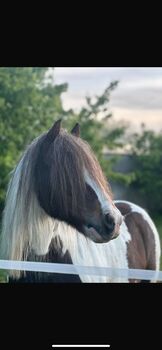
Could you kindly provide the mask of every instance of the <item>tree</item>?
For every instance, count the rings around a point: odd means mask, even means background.
[[[72,109],[65,111],[63,107],[61,97],[62,93],[67,91],[67,84],[55,85],[53,72],[47,76],[48,71],[48,67],[42,68],[32,67],[2,68],[0,70],[0,211],[2,211],[4,204],[4,200],[8,179],[9,172],[13,169],[26,146],[36,137],[47,130],[56,119],[63,118],[63,126],[70,130],[76,121],[81,124],[81,134],[83,138],[89,142],[97,156],[106,173],[109,174],[110,166],[103,156],[103,149],[105,146],[114,147],[119,143],[120,136],[124,133],[124,128],[115,126],[112,128],[109,127],[109,120],[112,116],[109,110],[109,102],[111,93],[117,86],[119,82],[112,82],[101,95],[94,98],[86,97],[87,106],[81,109],[79,113],[75,113]]]
[[[52,85],[49,77],[48,82],[44,84],[47,68],[21,68],[11,68],[0,68],[0,209],[2,209],[3,205],[7,182],[8,182],[8,175],[15,165],[19,158],[21,153],[25,148],[27,144],[31,142],[38,135],[48,129],[52,122],[65,112],[63,110],[61,98],[61,93],[66,91],[67,87],[67,84],[57,85]]]
[[[85,97],[86,101],[86,107],[81,108],[80,112],[76,114],[72,110],[67,113],[67,118],[70,112],[71,117],[67,120],[70,128],[75,122],[79,122],[81,126],[81,134],[84,139],[90,144],[107,176],[111,174],[112,175],[111,169],[115,159],[109,160],[109,162],[104,158],[103,150],[105,147],[111,149],[122,146],[122,142],[121,138],[125,132],[126,128],[124,125],[116,125],[116,123],[112,126],[110,126],[109,121],[113,116],[109,109],[109,104],[112,91],[118,87],[118,81],[112,81],[109,85],[104,91],[101,95],[93,97]],[[118,176],[116,173],[116,177]]]
[[[135,179],[132,183],[132,185],[137,187],[139,191],[143,194],[147,201],[147,206],[153,213],[157,215],[162,213],[162,133],[156,134],[152,131],[145,130],[143,126],[143,131],[141,135],[134,134],[133,150],[135,157],[136,164]]]

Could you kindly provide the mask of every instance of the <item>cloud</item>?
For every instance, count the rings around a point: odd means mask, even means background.
[[[81,79],[83,75],[84,76],[88,76],[94,73],[98,73],[98,68],[96,67],[62,67],[55,67],[54,73],[55,75],[55,77],[57,77],[65,79],[66,77],[70,77],[76,79],[77,79],[79,75]]]
[[[147,110],[157,110],[161,109],[162,111],[162,87],[150,87],[148,88],[147,86],[142,88],[141,87],[137,88],[138,87],[127,89],[121,89],[117,90],[112,94],[111,101],[111,106],[123,108]]]
[[[129,125],[131,130],[135,131],[139,131],[141,127],[141,124],[144,123],[148,129],[154,130],[154,131],[158,132],[162,130],[162,110],[155,110],[157,111],[151,110],[145,110],[141,111],[141,109],[131,110],[132,109],[120,108],[112,108],[113,115],[114,117],[114,121],[119,121],[124,120],[122,121],[128,122]]]
[[[154,128],[162,128],[162,67],[57,67],[54,74],[55,82],[58,83],[67,82],[69,86],[68,91],[62,97],[64,106],[66,109],[73,108],[78,111],[85,103],[85,96],[89,95],[93,96],[101,94],[108,85],[114,80],[119,80],[119,84],[116,90],[112,92],[110,103],[110,108],[118,118],[120,113],[123,119],[130,120],[132,123],[132,115],[135,120],[135,125],[139,125],[143,120],[148,126],[150,125]],[[147,117],[149,114],[149,120]]]
[[[75,94],[73,95],[66,96],[66,98],[62,98],[63,104],[64,109],[67,110],[72,108],[73,109],[76,111],[79,111],[81,108],[82,107],[86,105],[86,103],[85,98],[79,95]]]
[[[98,78],[103,80],[104,77],[109,80],[110,79],[131,80],[138,80],[144,79],[145,81],[151,78],[156,79],[160,77],[161,76],[162,78],[162,67],[56,67],[54,71],[55,77],[63,79],[67,78],[66,77],[77,80],[79,76],[81,78],[79,79],[85,78],[89,79],[90,78],[94,79],[95,78],[99,79]]]

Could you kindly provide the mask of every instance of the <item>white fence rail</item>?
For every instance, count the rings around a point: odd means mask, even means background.
[[[62,264],[52,263],[36,262],[22,261],[4,260],[0,260],[0,269],[11,270],[15,270],[32,271],[39,272],[58,273],[78,275],[89,275],[106,276],[110,278],[119,278],[136,279],[145,280],[158,281],[162,281],[162,271],[136,269],[117,268],[107,267],[82,266],[69,264]]]

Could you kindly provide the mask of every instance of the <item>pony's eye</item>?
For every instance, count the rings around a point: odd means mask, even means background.
[[[96,200],[97,199],[97,195],[96,194],[92,188],[93,187],[90,187],[87,183],[86,186],[86,194],[87,198],[89,198],[91,200]]]

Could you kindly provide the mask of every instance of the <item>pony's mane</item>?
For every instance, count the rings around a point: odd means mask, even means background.
[[[33,249],[36,254],[46,254],[51,241],[57,234],[57,229],[60,222],[48,215],[40,206],[36,194],[37,180],[35,173],[39,172],[39,177],[43,178],[44,175],[41,168],[41,161],[46,162],[50,172],[51,182],[51,193],[55,193],[55,202],[57,206],[56,192],[65,211],[68,207],[68,199],[66,196],[68,190],[72,197],[72,206],[75,211],[78,191],[80,196],[80,201],[82,201],[82,195],[85,189],[85,172],[87,172],[89,177],[93,179],[100,188],[111,196],[111,192],[109,188],[100,166],[88,143],[79,138],[67,133],[62,128],[59,134],[49,148],[47,152],[43,154],[42,147],[46,138],[47,133],[43,134],[32,142],[28,147],[11,175],[11,179],[9,183],[2,223],[1,248],[0,254],[2,259],[17,260],[26,260],[29,252]],[[19,277],[19,271],[14,271],[15,276]],[[69,225],[64,224],[64,228]]]
[[[51,203],[56,203],[58,217],[62,210],[66,216],[68,216],[69,204],[69,198],[70,196],[71,212],[75,214],[80,209],[77,207],[84,208],[85,178],[87,172],[89,176],[104,192],[108,193],[108,185],[97,160],[87,143],[79,138],[75,137],[63,130],[59,134],[51,145],[46,147],[42,139],[42,146],[40,145],[35,167],[36,171],[35,182],[35,187],[37,191],[38,197],[42,195],[42,191],[39,190],[46,187],[46,195],[43,193],[44,208],[48,214],[50,212],[49,207]]]

